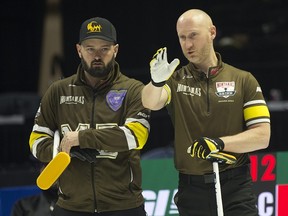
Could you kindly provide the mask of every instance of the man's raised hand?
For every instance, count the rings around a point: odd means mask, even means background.
[[[180,60],[176,58],[169,64],[167,60],[167,48],[165,47],[157,50],[157,51],[153,56],[152,60],[150,62],[150,66],[151,80],[153,85],[157,87],[161,87],[165,85],[165,83],[173,73],[180,62]]]

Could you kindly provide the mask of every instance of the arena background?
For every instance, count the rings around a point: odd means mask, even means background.
[[[33,186],[37,172],[34,158],[30,154],[28,144],[29,135],[32,128],[34,116],[39,104],[41,97],[47,88],[54,80],[74,74],[79,61],[76,51],[75,45],[78,41],[79,28],[83,20],[96,16],[101,16],[107,18],[116,26],[120,48],[117,58],[123,72],[127,75],[140,80],[146,84],[149,80],[149,64],[151,57],[157,49],[164,46],[168,46],[168,56],[170,61],[175,57],[179,57],[183,65],[186,61],[181,52],[175,28],[176,21],[180,14],[191,8],[198,8],[207,11],[211,16],[217,28],[217,36],[215,42],[216,51],[220,52],[225,62],[252,72],[259,82],[271,111],[272,134],[269,148],[258,153],[261,154],[275,154],[288,152],[288,145],[286,138],[286,123],[288,119],[288,91],[287,82],[284,77],[288,71],[287,53],[288,47],[288,13],[287,0],[245,0],[241,1],[217,0],[195,0],[191,1],[183,0],[176,1],[158,0],[151,1],[81,0],[5,0],[0,2],[1,30],[0,38],[2,43],[0,93],[0,189],[19,187]],[[152,113],[151,124],[151,132],[148,142],[143,150],[143,155],[151,152],[160,148],[171,149],[174,137],[172,125],[165,109]],[[286,171],[288,167],[280,167]]]

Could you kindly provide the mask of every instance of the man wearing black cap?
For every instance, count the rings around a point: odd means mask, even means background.
[[[71,157],[71,162],[58,179],[59,191],[58,200],[53,212],[54,216],[87,216],[91,215],[120,216],[145,216],[144,201],[142,194],[141,182],[140,151],[147,141],[150,129],[149,119],[151,110],[144,108],[141,102],[141,91],[144,86],[141,82],[127,77],[121,73],[119,65],[115,60],[119,47],[114,26],[104,18],[97,17],[86,20],[81,26],[79,42],[76,46],[81,62],[76,73],[70,77],[52,83],[43,97],[35,118],[35,122],[29,141],[32,154],[39,160],[43,162],[48,162],[52,159],[53,137],[56,130],[60,130],[60,151],[68,153]]]

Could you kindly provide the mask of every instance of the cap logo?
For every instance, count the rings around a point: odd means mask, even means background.
[[[92,21],[91,22],[87,24],[87,27],[88,33],[97,32],[101,32],[102,26],[99,24],[96,23],[98,22]]]
[[[112,23],[109,21],[103,18],[99,17],[95,17],[84,21],[81,25],[80,31],[79,34],[79,43],[83,42],[85,40],[94,38],[116,43],[117,39],[116,30]]]

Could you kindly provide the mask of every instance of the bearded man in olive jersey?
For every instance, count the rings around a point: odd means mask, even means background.
[[[85,20],[81,26],[79,42],[76,46],[81,62],[76,73],[70,77],[52,83],[43,97],[35,119],[35,123],[29,140],[31,151],[36,158],[43,162],[48,162],[52,159],[53,137],[56,130],[60,131],[60,137],[61,141],[59,150],[65,152],[71,156],[71,162],[58,179],[59,191],[59,197],[53,212],[53,216],[94,216],[99,215],[112,216],[145,216],[144,201],[141,184],[140,150],[146,143],[150,129],[149,119],[150,115],[150,110],[143,107],[141,100],[141,94],[144,84],[139,81],[127,77],[121,73],[119,64],[115,60],[119,47],[116,38],[116,31],[112,23],[106,19],[98,17]]]
[[[166,105],[175,129],[175,166],[179,173],[179,180],[178,191],[174,198],[181,216],[208,216],[217,215],[217,209],[212,161],[219,161],[220,179],[222,192],[224,215],[229,216],[241,215],[252,216],[258,216],[255,197],[251,187],[251,178],[249,170],[249,152],[267,148],[270,138],[270,114],[259,85],[257,81],[251,73],[234,67],[223,62],[219,53],[214,52],[213,41],[216,36],[216,28],[213,24],[211,18],[203,10],[192,9],[185,12],[179,17],[176,27],[179,40],[183,53],[189,62],[187,65],[174,72],[179,63],[179,59],[175,59],[169,64],[167,60],[167,48],[159,49],[150,63],[151,82],[146,85],[142,92],[142,102],[144,106],[152,110],[159,110]]]

